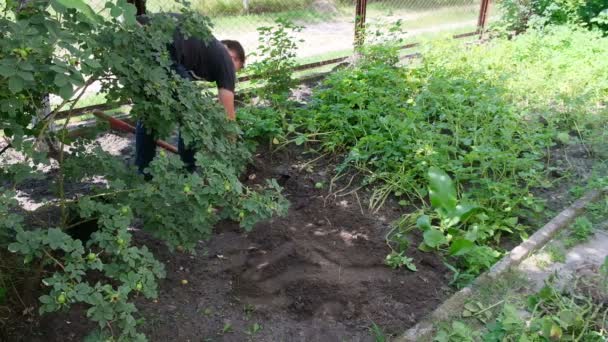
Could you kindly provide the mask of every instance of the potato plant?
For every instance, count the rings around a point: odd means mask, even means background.
[[[167,48],[177,24],[174,18],[167,16],[153,16],[149,26],[141,27],[135,21],[135,8],[124,0],[108,1],[103,12],[97,14],[82,0],[45,0],[23,1],[8,0],[0,16],[0,126],[8,145],[5,149],[22,156],[19,162],[3,166],[0,193],[0,243],[21,258],[33,271],[32,283],[24,291],[36,289],[40,281],[45,293],[39,297],[41,313],[65,310],[78,303],[86,305],[88,317],[99,326],[89,339],[108,341],[143,341],[145,336],[137,332],[133,297],[155,298],[159,279],[165,275],[164,267],[145,246],[135,244],[131,228],[135,218],[140,218],[143,229],[166,242],[169,247],[193,251],[198,241],[210,237],[214,223],[222,219],[237,220],[244,229],[251,229],[257,221],[286,212],[287,205],[276,182],[255,188],[247,188],[238,179],[250,157],[250,151],[239,137],[240,131],[236,124],[228,121],[213,96],[173,73]],[[196,162],[199,172],[186,172],[178,157],[161,152],[149,167],[152,181],[146,181],[120,159],[106,153],[89,138],[70,138],[68,128],[79,101],[94,82],[100,82],[109,100],[131,101],[133,115],[165,139],[179,126],[186,144],[197,149]],[[53,179],[54,198],[42,204],[42,209],[55,213],[47,220],[32,220],[19,207],[14,190],[23,182],[36,178]],[[211,32],[208,19],[195,14],[185,6],[181,27],[185,34],[206,39]],[[46,94],[57,94],[61,100],[46,113],[41,102]],[[69,190],[69,184],[87,184],[86,191],[78,193]],[[61,113],[64,122],[57,127],[54,123]],[[103,182],[91,183],[92,178],[101,178]]]
[[[591,158],[605,159],[605,135],[606,61],[608,41],[597,32],[573,26],[548,26],[511,39],[497,39],[487,43],[464,48],[460,42],[436,42],[423,49],[419,60],[400,63],[396,48],[390,45],[364,50],[357,64],[329,75],[315,92],[308,107],[294,112],[289,121],[299,131],[319,137],[322,152],[347,154],[339,172],[358,172],[365,176],[365,185],[372,185],[371,208],[380,207],[392,196],[404,207],[418,207],[417,211],[399,221],[389,238],[394,250],[389,256],[389,264],[398,266],[406,265],[403,252],[408,248],[407,232],[417,227],[423,231],[425,243],[420,247],[425,250],[439,250],[448,257],[456,276],[455,283],[462,285],[490,266],[501,254],[501,239],[507,235],[526,238],[529,223],[542,222],[545,209],[544,201],[535,194],[553,186],[552,171],[567,179],[569,171],[550,165],[553,150],[561,146],[580,145]],[[453,180],[448,202],[435,201],[431,193],[438,183],[429,181],[439,168]],[[479,209],[466,220],[453,220],[457,205],[473,202]],[[426,221],[416,221],[424,214]]]

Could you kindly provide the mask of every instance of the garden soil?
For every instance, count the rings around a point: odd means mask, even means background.
[[[311,163],[300,148],[274,153],[263,151],[256,155],[253,164],[243,177],[250,186],[272,178],[279,180],[291,205],[287,216],[259,223],[251,232],[246,233],[233,222],[222,222],[216,226],[212,240],[200,242],[195,255],[169,252],[163,243],[134,227],[136,244],[146,244],[166,267],[168,277],[160,282],[159,299],[152,301],[136,299],[142,322],[140,329],[153,341],[375,341],[369,327],[375,323],[388,334],[397,335],[411,326],[441,303],[451,292],[447,285],[450,274],[438,255],[417,251],[420,236],[415,236],[407,255],[413,258],[418,271],[394,270],[383,264],[390,250],[385,241],[392,220],[398,217],[402,209],[390,202],[378,213],[370,213],[365,207],[365,194],[356,192],[342,196],[331,196],[329,190],[330,179],[335,173],[335,160],[323,159]],[[67,313],[50,315],[34,319],[25,317],[9,337],[8,341],[81,341],[94,326],[85,318],[85,308],[76,308]],[[132,153],[132,142],[125,137],[105,133],[98,141],[110,152],[124,155],[128,161]],[[339,189],[336,183],[331,190]],[[319,190],[317,183],[324,183]]]

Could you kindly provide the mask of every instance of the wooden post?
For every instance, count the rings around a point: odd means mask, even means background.
[[[483,36],[487,20],[487,16],[489,7],[489,4],[490,0],[481,0],[480,10],[479,15],[477,27],[478,32],[480,36],[480,40]]]
[[[355,27],[355,43],[354,41],[355,48],[361,47],[365,40],[365,26],[366,14],[367,0],[356,0]]]

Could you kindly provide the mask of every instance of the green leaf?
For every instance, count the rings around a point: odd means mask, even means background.
[[[511,217],[509,218],[503,220],[503,221],[507,226],[512,227],[512,228],[516,226],[518,221],[518,217]]]
[[[54,78],[54,84],[59,87],[62,87],[69,83],[69,79],[66,75],[62,74],[56,74]]]
[[[473,242],[463,238],[458,238],[453,240],[451,244],[449,253],[453,256],[460,256],[465,254],[471,250],[473,248],[474,244]]]
[[[101,18],[93,11],[91,7],[82,0],[53,0],[57,3],[66,8],[70,8],[74,9],[83,14],[93,23],[101,22]]]
[[[450,218],[449,227],[465,221],[469,219],[470,217],[481,209],[479,206],[472,204],[458,204],[452,211],[447,214]]]
[[[64,100],[68,100],[72,97],[73,93],[73,89],[71,84],[66,84],[59,89],[59,94]]]
[[[567,309],[562,311],[561,311],[558,316],[559,317],[560,325],[565,329],[566,329],[575,324],[577,319],[577,315],[571,310]]]
[[[11,77],[15,75],[17,71],[15,67],[14,66],[0,65],[0,75],[4,77]]]
[[[123,13],[123,18],[126,24],[131,25],[133,25],[137,23],[136,18],[137,11],[136,7],[132,4],[128,3],[125,1],[119,1],[117,5],[122,9]]]
[[[416,224],[420,229],[425,230],[431,229],[431,224],[430,219],[428,215],[422,215],[417,219]]]
[[[469,302],[464,305],[464,307],[465,309],[470,311],[474,313],[482,310],[483,309],[483,305],[480,304],[482,303],[476,302]]]
[[[306,142],[307,139],[305,135],[299,135],[295,140],[295,144],[299,146],[300,145],[301,145]]]
[[[23,80],[19,77],[15,76],[10,78],[8,83],[9,89],[13,94],[20,92],[22,89],[23,91],[24,84]]]
[[[433,207],[437,209],[441,209],[447,212],[453,211],[457,204],[457,196],[455,187],[450,177],[442,170],[435,167],[431,167],[428,172],[430,201]]]
[[[53,228],[48,230],[48,234],[45,240],[45,244],[47,242],[52,249],[57,249],[64,245],[65,240],[67,236],[67,235],[57,228]]]
[[[18,74],[23,80],[28,81],[34,81],[34,78],[32,73],[28,72],[19,72]]]
[[[551,340],[556,340],[554,341],[560,340],[563,334],[563,332],[561,328],[558,325],[554,324],[551,327],[549,336]]]
[[[441,231],[438,230],[434,228],[433,228],[426,230],[423,235],[425,244],[432,248],[435,248],[444,244],[448,241],[447,240]]]
[[[117,6],[113,6],[110,11],[110,15],[114,18],[116,18],[120,16],[123,12],[121,8]]]

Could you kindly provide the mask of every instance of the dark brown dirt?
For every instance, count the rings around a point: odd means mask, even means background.
[[[249,183],[259,183],[268,178],[279,179],[291,204],[288,215],[258,224],[252,232],[246,233],[233,222],[223,222],[216,226],[216,233],[210,241],[200,242],[196,256],[169,252],[163,244],[141,231],[135,232],[137,242],[148,246],[167,269],[167,278],[161,281],[159,297],[156,301],[136,300],[143,323],[140,329],[152,341],[373,341],[369,328],[373,322],[383,328],[387,334],[396,335],[411,326],[441,303],[450,294],[447,285],[449,273],[438,256],[416,250],[418,241],[414,241],[408,255],[414,258],[419,271],[393,270],[384,265],[384,258],[390,251],[384,240],[391,219],[397,217],[398,211],[389,204],[381,214],[373,214],[367,211],[354,196],[335,197],[326,195],[329,179],[335,172],[331,161],[322,159],[305,170],[300,168],[307,160],[301,150],[275,154],[263,153],[256,156],[254,164],[247,173]],[[95,327],[86,318],[84,308],[76,308],[68,313],[49,315],[24,327],[8,341],[79,341]],[[315,189],[315,182],[324,182],[326,189]],[[254,324],[260,325],[261,330],[252,333]],[[126,147],[123,153],[128,154],[130,149]],[[189,280],[185,286],[181,280]]]

